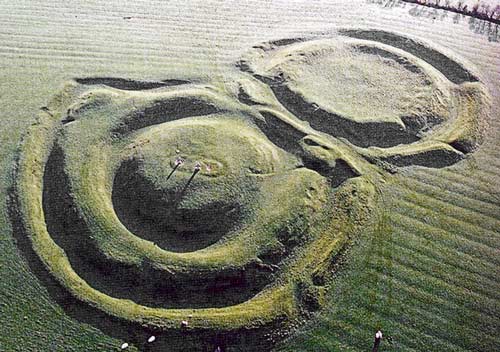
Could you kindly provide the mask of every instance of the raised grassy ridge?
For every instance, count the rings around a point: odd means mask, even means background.
[[[324,176],[304,164],[301,157],[276,146],[254,124],[261,116],[210,86],[187,84],[179,88],[146,89],[132,92],[107,85],[107,80],[78,80],[69,83],[40,116],[40,124],[32,126],[21,146],[13,194],[12,219],[31,241],[34,250],[50,275],[77,299],[109,315],[166,336],[181,330],[193,331],[192,344],[196,347],[211,340],[227,346],[240,345],[247,331],[259,345],[263,335],[272,334],[321,307],[331,261],[368,216],[374,200],[373,186],[364,178],[349,181],[333,172]],[[284,136],[292,144],[301,145],[293,136]],[[189,327],[181,327],[181,322],[189,317]],[[360,196],[350,200],[351,191]]]

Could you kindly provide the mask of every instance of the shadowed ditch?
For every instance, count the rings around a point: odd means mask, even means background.
[[[260,111],[261,115],[265,118],[265,121],[257,120],[256,118],[255,122],[260,129],[266,136],[271,141],[276,145],[286,151],[296,155],[302,152],[301,148],[298,142],[301,138],[305,137],[306,133],[300,131],[289,124],[283,121],[272,113],[265,111]]]
[[[284,83],[282,84],[274,84],[270,86],[279,102],[292,113],[299,118],[308,121],[312,128],[336,137],[344,138],[356,145],[362,147],[376,146],[381,147],[389,147],[401,144],[407,144],[418,141],[420,138],[403,127],[395,123],[377,122],[369,122],[359,123],[345,118],[336,114],[328,112],[307,102],[298,94],[294,92]]]
[[[377,47],[365,45],[354,45],[354,47],[358,52],[366,54],[373,55],[389,59],[399,64],[409,71],[418,74],[424,74],[421,68],[414,64],[404,57],[390,52]]]
[[[149,106],[124,118],[123,122],[112,130],[112,134],[125,134],[142,128],[169,121],[177,120],[188,117],[200,116],[213,114],[222,111],[215,104],[207,101],[191,97],[177,97],[169,99],[161,99],[153,103]]]
[[[176,80],[152,81],[140,81],[120,78],[110,77],[92,77],[88,78],[77,78],[74,80],[78,83],[86,85],[105,85],[114,88],[124,90],[147,90],[170,86],[174,86],[186,84],[191,83],[188,81],[174,79]]]
[[[454,164],[463,159],[464,155],[454,150],[442,149],[437,149],[410,155],[398,155],[382,158],[380,159],[394,165],[403,167],[406,166],[416,165],[434,168],[441,168],[453,165]]]
[[[476,82],[480,80],[468,70],[458,63],[447,56],[431,48],[421,44],[409,38],[392,33],[378,30],[341,30],[340,33],[347,36],[359,39],[377,41],[406,51],[417,57],[418,57],[432,65],[443,74],[452,82],[456,84],[460,84],[466,82]]]
[[[64,157],[62,149],[56,145],[51,153],[45,168],[43,196],[43,207],[48,230],[54,241],[65,250],[73,269],[94,288],[112,297],[129,299],[146,306],[172,308],[188,308],[223,307],[240,303],[249,299],[262,290],[272,279],[271,275],[254,265],[237,269],[227,269],[216,272],[189,274],[172,274],[154,269],[146,260],[141,267],[127,266],[104,258],[91,238],[91,233],[86,224],[79,214],[70,196],[71,192],[68,178],[64,171]]]
[[[261,115],[265,118],[265,122],[260,120],[255,120],[256,123],[266,136],[270,140],[279,147],[301,158],[302,164],[297,167],[305,167],[316,172],[325,177],[329,180],[331,187],[335,188],[339,186],[349,178],[360,176],[357,171],[352,169],[343,159],[337,159],[334,167],[329,166],[326,160],[312,156],[304,151],[299,142],[303,140],[305,144],[317,146],[328,149],[326,146],[318,145],[311,139],[306,137],[306,133],[294,128],[290,125],[286,123],[269,111],[260,111]]]

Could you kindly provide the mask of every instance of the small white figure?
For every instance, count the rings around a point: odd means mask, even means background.
[[[128,348],[129,346],[129,344],[127,343],[123,343],[121,346],[121,350],[124,350]]]
[[[372,352],[378,352],[382,337],[382,332],[379,330],[378,330],[375,335],[374,346],[373,344]]]
[[[185,162],[184,161],[181,157],[177,157],[175,161],[175,165],[176,167],[181,165]]]
[[[189,323],[188,325],[188,321],[184,320],[181,322],[181,327],[185,328],[188,327]]]
[[[147,341],[149,342],[147,343],[152,343],[153,342],[157,339],[156,338],[153,334],[151,337],[149,337]]]

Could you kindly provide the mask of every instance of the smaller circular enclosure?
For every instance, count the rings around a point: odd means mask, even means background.
[[[444,78],[438,73],[428,69],[409,54],[380,44],[344,41],[323,40],[296,46],[293,51],[282,53],[284,59],[272,68],[270,74],[282,78],[284,83],[296,96],[326,112],[337,115],[357,123],[375,122],[400,124],[403,129],[402,118],[411,123],[411,119],[417,120],[413,124],[422,124],[445,120],[448,116],[449,94]],[[323,122],[335,126],[335,120]],[[436,120],[427,122],[427,118]],[[414,133],[421,132],[415,129]]]
[[[264,45],[255,49],[243,62],[243,66],[257,78],[269,85],[277,100],[295,116],[306,121],[316,130],[338,137],[344,138],[355,145],[364,148],[373,146],[387,148],[421,141],[442,125],[454,118],[456,101],[453,96],[454,84],[430,64],[406,51],[378,42],[359,39],[337,37],[325,39],[298,40],[287,45]]]

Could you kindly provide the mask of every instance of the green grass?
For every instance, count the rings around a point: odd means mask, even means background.
[[[291,321],[283,330],[284,334],[293,333],[291,338],[279,344],[277,350],[290,351],[358,351],[370,349],[374,332],[381,328],[384,333],[382,351],[494,351],[499,344],[499,274],[498,263],[499,196],[496,190],[500,165],[494,151],[499,147],[492,141],[498,133],[498,123],[490,124],[486,140],[477,153],[451,168],[436,170],[424,168],[409,168],[396,176],[382,175],[371,165],[358,161],[351,150],[342,144],[334,145],[322,134],[301,141],[302,157],[313,161],[324,160],[321,168],[331,170],[339,158],[347,160],[350,167],[372,178],[377,188],[377,211],[362,201],[357,216],[372,211],[372,225],[361,231],[362,222],[352,227],[342,211],[352,206],[349,194],[353,188],[370,197],[372,183],[364,181],[345,184],[345,194],[327,194],[319,203],[333,199],[345,201],[333,225],[325,220],[336,214],[336,207],[307,221],[299,216],[303,203],[297,202],[290,213],[299,215],[283,225],[287,233],[303,241],[301,230],[311,222],[320,224],[314,234],[318,240],[305,251],[294,254],[295,263],[284,263],[291,273],[277,285],[278,289],[252,306],[237,307],[233,313],[228,310],[210,310],[198,326],[206,324],[205,317],[224,329],[238,320],[244,326],[265,324],[267,312],[277,311],[276,302],[281,303],[279,309],[293,318],[302,308],[319,302],[323,310]],[[67,293],[61,301],[56,301],[51,285],[41,281],[36,268],[29,266],[12,233],[6,205],[0,205],[0,254],[0,351],[116,351],[123,341],[146,341],[141,326],[144,314],[129,302],[120,302],[118,309],[108,298],[92,293],[96,288],[84,286],[76,295],[84,301],[95,299],[99,308],[113,315],[140,321],[132,326],[124,325],[120,334],[107,334],[105,329],[73,312],[77,304]],[[134,65],[115,61],[113,68],[104,67],[101,56],[77,65],[67,61],[64,67],[50,66],[48,61],[9,58],[10,66],[1,68],[0,100],[3,104],[0,156],[2,172],[0,194],[6,199],[12,182],[22,182],[27,197],[39,195],[40,169],[24,180],[13,180],[11,173],[18,143],[27,130],[32,130],[33,144],[28,153],[35,163],[44,163],[43,145],[52,139],[36,135],[46,118],[38,119],[35,112],[60,90],[57,86],[74,76],[106,75],[143,78],[211,76],[210,81],[227,74],[208,66],[201,68],[187,60],[173,68],[159,60],[136,64],[146,56],[139,54]],[[90,135],[103,146],[86,152],[95,164],[86,164],[81,176],[103,181],[86,185],[103,193],[105,198],[88,198],[88,205],[96,207],[110,200],[111,174],[123,155],[110,161],[113,166],[100,176],[92,172],[101,168],[106,150],[104,134],[98,135],[103,123],[97,113],[89,117],[88,130],[77,137],[84,139]],[[464,102],[464,119],[457,130],[446,130],[438,140],[444,144],[459,140],[467,148],[481,140],[478,131],[485,128],[466,117],[484,113],[475,109],[489,99],[476,87],[468,87],[457,98]],[[309,127],[283,111],[266,106],[274,103],[269,90],[236,74],[225,86],[233,100],[242,85],[262,111],[268,111],[306,134],[312,133]],[[278,223],[283,216],[279,209],[308,182],[314,183],[317,175],[297,172],[275,181],[281,184],[288,182],[279,198],[258,199],[277,214],[269,221]],[[46,256],[55,269],[68,275],[65,285],[78,285],[64,256]],[[83,153],[83,143],[76,139],[58,136],[73,156]],[[110,155],[131,143],[140,143],[142,139],[132,139],[109,147]],[[158,318],[157,312],[147,311],[155,315],[149,326],[163,326],[172,316]],[[93,104],[105,106],[108,90],[103,89]],[[241,118],[263,123],[242,106]],[[328,290],[315,288],[310,279],[328,282]],[[182,338],[166,342],[167,348],[188,344]],[[141,256],[134,258],[126,255],[119,259],[141,265]],[[152,173],[145,176],[155,178],[155,167],[169,167],[168,163],[163,165],[146,165]],[[76,163],[66,171],[76,178],[80,170]],[[275,244],[263,240],[264,251],[277,249]],[[162,152],[144,149],[145,160]],[[202,197],[185,206],[195,208],[205,201]],[[236,117],[226,111],[218,117],[222,121]],[[118,257],[125,252],[109,246],[110,253]],[[40,212],[39,199],[34,209],[30,216],[36,218]],[[175,316],[175,329],[188,312]],[[345,253],[342,249],[348,236],[353,241]],[[228,110],[235,109],[231,103],[216,101]],[[125,110],[126,105],[114,106],[110,105],[110,111]],[[266,193],[274,195],[273,183],[268,183]],[[329,261],[331,254],[340,252],[334,264]],[[138,342],[130,350],[148,348]],[[255,243],[241,240],[249,248],[255,249]],[[270,238],[275,230],[263,225]],[[222,250],[218,262],[227,259]],[[215,100],[215,95],[208,94],[208,101]],[[213,132],[207,132],[206,138],[214,138]],[[435,144],[437,149],[447,149],[444,145]],[[35,220],[32,226],[44,226]],[[243,264],[246,257],[238,252]],[[313,209],[320,204],[306,204]],[[195,326],[198,322],[196,316],[191,323]],[[282,336],[271,336],[280,342]],[[221,79],[217,89],[225,85]],[[239,157],[247,151],[238,150]],[[50,127],[42,133],[52,133]],[[207,156],[207,163],[215,158]]]
[[[497,250],[498,236],[493,229],[498,227],[498,219],[487,218],[476,225],[471,224],[478,216],[456,217],[458,208],[449,203],[442,203],[440,208],[434,198],[453,199],[454,193],[444,195],[442,190],[450,187],[442,185],[435,195],[421,188],[417,194],[413,190],[422,175],[441,174],[437,171],[416,170],[408,174],[410,181],[397,176],[384,187],[384,210],[374,232],[365,234],[349,253],[349,260],[345,269],[336,280],[332,293],[336,303],[332,309],[320,315],[308,331],[300,335],[279,349],[284,351],[307,350],[349,350],[368,349],[371,342],[370,333],[379,329],[385,330],[384,350],[426,350],[430,351],[451,350],[494,350],[499,342],[496,332],[499,325],[498,265]],[[463,207],[474,202],[461,198]],[[494,223],[495,228],[483,229],[489,223]],[[452,217],[443,216],[447,212],[452,212]],[[350,298],[346,299],[346,292],[351,292]],[[411,179],[414,173],[419,176]]]
[[[331,262],[354,233],[362,228],[374,204],[373,184],[364,176],[347,182],[332,191],[327,178],[301,165],[296,157],[271,143],[255,126],[247,108],[207,88],[166,89],[162,91],[139,93],[81,86],[69,81],[26,134],[21,145],[13,194],[14,217],[20,224],[39,258],[51,276],[76,299],[111,316],[147,329],[167,332],[179,329],[181,320],[189,318],[189,330],[195,329],[218,333],[242,334],[233,331],[261,329],[271,332],[278,331],[324,304],[324,286],[331,276]],[[139,181],[130,187],[134,190],[145,188],[136,196],[149,203],[158,194],[165,194],[147,213],[153,213],[175,201],[181,211],[196,210],[202,215],[210,201],[235,202],[247,211],[240,221],[243,225],[212,246],[198,251],[183,253],[170,252],[134,235],[117,219],[112,202],[113,175],[125,161],[138,163],[138,169],[126,169],[125,173]],[[190,281],[199,285],[201,281],[224,280],[238,272],[267,270],[281,267],[269,284],[262,284],[261,291],[251,299],[221,307],[197,307],[196,303],[184,308],[142,305],[140,295],[128,297],[119,287],[101,290],[111,278],[95,278],[89,271],[100,269],[83,265],[93,260],[97,263],[105,262],[111,271],[123,272],[144,281],[157,280],[188,286]],[[179,99],[187,99],[187,103],[206,101],[232,112],[175,120],[177,112],[157,114],[155,106],[178,104]],[[181,156],[185,161],[185,168],[199,162],[202,168],[196,178],[187,171],[180,170],[172,181],[168,180],[175,158]],[[323,153],[334,168],[341,155],[338,151]],[[124,287],[130,291],[142,290],[139,284]],[[129,125],[140,130],[129,135]],[[182,197],[180,201],[168,198],[170,194]],[[315,155],[313,147],[305,153]],[[249,274],[248,280],[259,280]],[[160,219],[166,210],[159,212]]]

